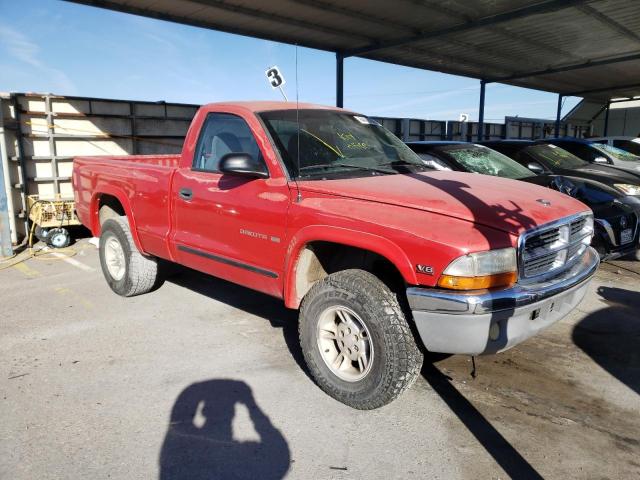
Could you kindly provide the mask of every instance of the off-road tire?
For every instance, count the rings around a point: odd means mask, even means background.
[[[127,217],[122,216],[106,219],[102,225],[99,246],[100,262],[105,279],[112,290],[119,295],[129,297],[146,293],[158,287],[160,282],[157,259],[142,255],[136,247],[132,237]],[[116,237],[123,249],[125,261],[125,272],[123,278],[117,280],[112,277],[107,267],[105,257],[105,246],[109,237]]]
[[[356,409],[366,410],[378,408],[391,402],[414,383],[421,369],[423,357],[396,297],[386,285],[373,275],[363,270],[351,269],[332,274],[317,282],[304,297],[300,311],[299,334],[303,355],[311,374],[321,389],[337,400]],[[337,305],[346,307],[358,314],[369,330],[375,353],[369,373],[363,379],[353,382],[344,381],[331,371],[322,358],[317,341],[318,322],[321,314],[328,308]]]

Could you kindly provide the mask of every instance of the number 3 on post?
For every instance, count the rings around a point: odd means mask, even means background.
[[[265,71],[265,74],[269,82],[273,89],[279,89],[283,96],[285,101],[289,101],[282,87],[286,82],[282,74],[277,66],[272,66]]]

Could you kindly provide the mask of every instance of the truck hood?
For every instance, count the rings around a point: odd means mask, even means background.
[[[508,179],[471,173],[444,171],[407,174],[384,175],[354,178],[310,181],[299,181],[298,186],[302,192],[315,193],[369,201],[420,210],[464,220],[516,235],[523,231],[570,215],[590,210],[586,205],[564,194],[539,186]]]

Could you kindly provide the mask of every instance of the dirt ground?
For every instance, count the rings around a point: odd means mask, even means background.
[[[95,247],[82,240],[73,247],[75,255],[69,259],[40,257],[0,271],[2,307],[0,346],[0,479],[102,478],[319,478],[336,479],[381,478],[494,478],[607,479],[640,478],[640,262],[616,261],[602,265],[584,301],[572,314],[540,335],[507,352],[476,359],[476,378],[469,356],[429,357],[415,386],[391,405],[371,412],[355,411],[322,394],[306,373],[297,342],[296,313],[286,309],[277,300],[183,268],[156,292],[128,300],[111,293],[102,277]]]

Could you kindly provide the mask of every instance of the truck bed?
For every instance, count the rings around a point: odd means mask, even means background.
[[[165,154],[161,155],[131,155],[109,156],[84,156],[76,157],[76,160],[87,160],[93,163],[107,163],[118,162],[118,164],[126,163],[141,164],[164,167],[172,167],[177,168],[180,158],[180,154]]]
[[[131,209],[125,214],[135,216],[138,238],[143,251],[167,259],[169,255],[167,237],[171,223],[169,203],[171,191],[171,178],[178,166],[181,155],[133,155],[129,156],[84,156],[74,158],[74,189],[78,217],[83,224],[89,226],[94,233],[100,229],[94,224],[99,201],[93,193],[99,191],[103,195],[125,196]]]

